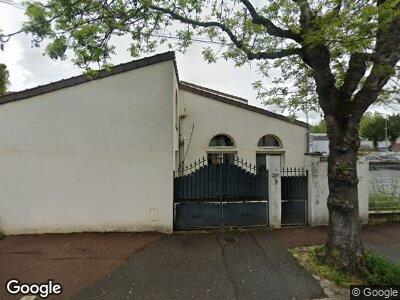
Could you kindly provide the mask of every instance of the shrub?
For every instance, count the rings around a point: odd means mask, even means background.
[[[393,285],[400,284],[400,264],[397,264],[390,261],[385,257],[373,251],[366,250],[364,255],[367,271],[361,279],[365,284],[378,285]],[[353,283],[355,278],[334,267],[327,264],[324,258],[325,252],[325,246],[317,246],[310,249],[309,261],[315,272],[341,286],[348,287]]]
[[[364,279],[368,284],[383,285],[391,285],[400,284],[400,265],[391,262],[385,257],[381,255],[371,251],[365,251],[365,255],[364,255],[368,271],[365,275]]]

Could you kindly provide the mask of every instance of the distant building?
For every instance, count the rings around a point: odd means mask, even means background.
[[[309,142],[309,152],[311,153],[316,152],[320,152],[328,155],[329,153],[329,140],[326,133],[310,133]],[[373,149],[373,142],[370,141],[365,139],[361,139],[360,142],[360,147],[363,148],[368,148]],[[386,147],[386,141],[382,141],[378,143],[378,149],[382,150],[383,152]],[[400,138],[399,138],[393,147],[393,151],[400,151]],[[388,142],[388,146],[390,146],[390,142]]]
[[[318,152],[329,154],[329,141],[326,133],[310,133],[309,142],[309,153]]]

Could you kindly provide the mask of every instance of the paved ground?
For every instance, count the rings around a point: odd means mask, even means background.
[[[317,282],[304,270],[297,263],[271,231],[253,231],[251,232],[234,233],[177,234],[161,238],[131,258],[124,264],[117,268],[109,275],[85,289],[76,295],[75,299],[169,299],[188,299],[192,298],[209,299],[312,299],[324,297],[323,292]]]
[[[326,228],[293,227],[271,231],[257,231],[242,233],[177,234],[170,236],[163,236],[153,233],[115,233],[97,234],[93,233],[53,235],[32,235],[12,236],[0,241],[0,299],[12,299],[5,293],[4,286],[6,280],[14,277],[26,282],[41,282],[51,278],[63,284],[64,288],[63,299],[74,295],[81,299],[119,299],[119,296],[143,298],[167,297],[182,298],[252,298],[262,297],[268,299],[289,298],[294,295],[301,299],[318,296],[321,292],[309,275],[299,268],[284,247],[320,244],[326,240]],[[395,261],[400,261],[400,224],[368,226],[364,231],[363,238],[367,246],[386,255]],[[222,239],[227,236],[234,236],[238,240],[231,243]]]
[[[153,233],[142,234],[138,233],[84,233],[80,234],[64,234],[30,235],[10,236],[0,242],[0,299],[17,299],[21,297],[10,297],[5,291],[5,282],[11,278],[17,278],[24,282],[44,282],[49,279],[53,279],[64,287],[63,298],[67,298],[78,290],[104,276],[110,272],[128,258],[151,242],[157,239],[161,235]]]
[[[363,230],[363,240],[367,248],[372,249],[386,256],[391,260],[395,262],[400,262],[400,224],[389,223],[380,225],[368,226]],[[327,233],[327,227],[288,227],[273,231],[279,239],[283,242],[286,247],[291,247],[312,245],[321,244],[326,241]]]

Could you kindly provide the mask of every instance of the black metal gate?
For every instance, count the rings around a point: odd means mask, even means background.
[[[281,220],[282,225],[306,225],[308,222],[307,218],[308,206],[308,171],[300,168],[288,168],[282,170],[281,177],[281,199],[282,202],[281,213],[282,211]]]
[[[256,170],[256,166],[235,158],[231,159],[221,156],[207,162],[204,158],[188,166],[182,167],[175,172],[174,185],[174,225],[176,229],[209,228],[225,226],[245,226],[268,225],[268,187],[266,170]]]

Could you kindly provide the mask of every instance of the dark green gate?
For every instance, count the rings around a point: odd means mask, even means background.
[[[282,225],[306,225],[308,222],[308,185],[308,171],[301,168],[287,168],[282,170],[281,175],[281,199],[282,203],[281,212],[281,221]]]
[[[268,225],[268,178],[266,170],[256,170],[255,166],[238,159],[224,159],[222,155],[219,160],[207,162],[204,158],[188,166],[180,168],[175,172],[174,185],[174,225],[176,229],[211,228],[226,226],[247,226]]]

